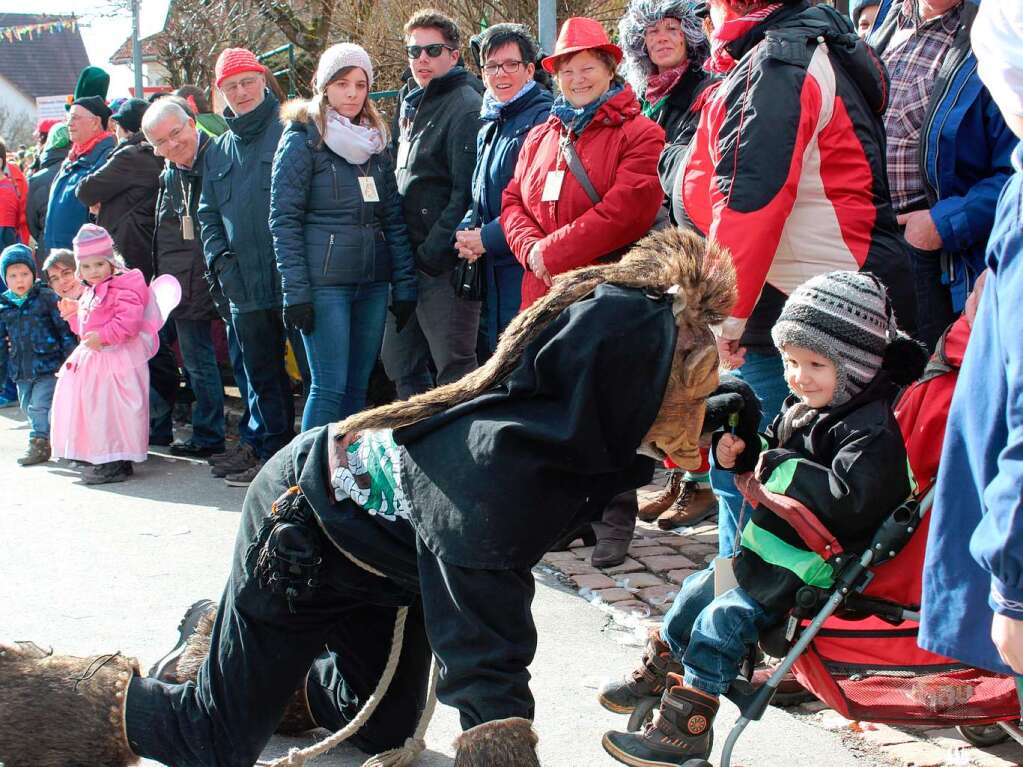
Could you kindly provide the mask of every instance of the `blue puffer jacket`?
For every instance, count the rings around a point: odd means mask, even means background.
[[[1018,141],[1006,125],[997,106],[979,78],[976,59],[970,46],[970,32],[979,7],[979,0],[965,0],[960,25],[950,50],[937,75],[922,129],[919,159],[933,218],[944,245],[946,280],[950,287],[954,310],[961,311],[976,278],[985,268],[985,247],[992,229],[998,196],[1012,172],[1011,155]],[[892,38],[898,16],[896,0],[882,0],[869,42],[881,55]]]
[[[111,135],[101,141],[88,153],[72,161],[64,161],[50,187],[44,230],[44,244],[46,253],[55,248],[72,248],[72,242],[79,229],[88,221],[88,209],[76,196],[78,184],[87,176],[104,164],[116,145],[116,139]]]
[[[7,296],[0,294],[0,380],[6,380],[6,375],[15,381],[26,381],[54,374],[78,343],[67,322],[61,318],[57,305],[59,300],[55,292],[38,281],[30,290],[25,301],[19,306]]]
[[[547,120],[554,97],[550,92],[535,84],[531,91],[503,108],[497,118],[485,122],[479,133],[477,141],[477,159],[472,181],[472,206],[458,229],[481,227],[481,237],[487,256],[495,266],[518,265],[507,242],[499,221],[502,193],[513,175],[521,146],[531,128]]]
[[[273,162],[269,220],[278,266],[282,279],[285,306],[312,302],[312,287],[347,285],[375,282],[392,282],[395,301],[415,301],[417,290],[413,255],[404,220],[392,162],[387,151],[372,157],[364,168],[357,168],[323,145],[310,102],[298,101],[284,105],[281,118],[287,124]],[[373,177],[380,202],[363,202],[358,177],[367,174]]]
[[[230,130],[212,141],[204,156],[202,193],[197,213],[208,270],[215,274],[234,314],[278,308],[282,306],[282,290],[268,222],[272,162],[283,129],[278,119],[279,100],[267,89],[264,101],[249,113],[236,118],[228,109],[225,114]]]

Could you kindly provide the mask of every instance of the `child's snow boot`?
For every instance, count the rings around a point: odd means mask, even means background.
[[[51,448],[49,440],[44,437],[32,437],[29,442],[29,446],[24,456],[16,461],[23,466],[31,466],[47,462],[51,456]]]
[[[616,761],[635,767],[679,767],[691,760],[708,758],[712,746],[713,724],[720,703],[715,696],[685,686],[681,676],[672,673],[667,676],[667,688],[662,696],[660,708],[654,715],[653,721],[638,733],[607,732],[603,738],[603,747]]]
[[[84,474],[82,480],[84,484],[93,485],[120,482],[133,476],[133,466],[131,461],[114,461],[94,466]]]
[[[659,628],[651,628],[640,665],[627,677],[605,684],[598,693],[598,702],[607,710],[621,714],[631,714],[644,698],[661,696],[665,688],[666,677],[669,672],[682,673],[682,666],[674,657],[669,647],[660,637]]]

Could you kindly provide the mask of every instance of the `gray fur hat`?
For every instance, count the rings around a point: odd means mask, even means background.
[[[656,70],[646,50],[644,36],[646,28],[667,17],[678,19],[681,23],[686,40],[687,56],[692,67],[700,68],[709,54],[709,44],[703,31],[702,20],[695,14],[701,3],[696,0],[631,0],[619,24],[619,42],[624,54],[624,74],[634,91],[640,96],[645,92],[647,80]]]
[[[835,271],[814,277],[796,288],[787,300],[777,322],[772,329],[772,339],[779,349],[786,345],[799,346],[826,357],[835,364],[837,371],[837,385],[833,405],[843,404],[868,386],[887,361],[889,348],[900,336],[885,287],[870,273],[847,271]]]

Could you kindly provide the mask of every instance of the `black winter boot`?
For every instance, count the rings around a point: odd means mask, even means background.
[[[121,482],[133,476],[133,466],[131,461],[114,461],[94,466],[83,475],[82,480],[84,484],[93,485]]]
[[[659,629],[654,628],[650,630],[640,665],[628,677],[605,684],[598,693],[598,702],[607,710],[621,714],[631,714],[642,699],[650,697],[660,697],[665,688],[666,677],[669,672],[682,673],[682,666],[674,657],[669,647],[661,638]]]
[[[640,733],[607,732],[603,738],[603,745],[608,754],[618,762],[635,767],[680,767],[690,760],[708,758],[712,747],[713,723],[719,707],[719,700],[714,696],[686,686],[678,674],[669,674],[667,680],[668,687],[662,695],[661,704],[653,719]]]

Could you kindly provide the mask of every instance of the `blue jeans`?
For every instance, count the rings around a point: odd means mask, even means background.
[[[50,413],[56,381],[56,377],[51,374],[28,380],[18,381],[16,385],[19,403],[29,420],[31,430],[29,438],[41,438],[50,439]]]
[[[242,355],[242,360],[247,381],[251,424],[256,438],[254,446],[259,459],[264,462],[286,445],[294,435],[294,403],[290,382],[285,369],[285,332],[281,311],[277,308],[233,314],[231,320]]]
[[[184,367],[188,374],[190,385],[195,396],[192,412],[192,442],[203,447],[215,447],[223,444],[225,432],[223,387],[212,339],[210,320],[194,320],[176,319],[175,324]]]
[[[747,351],[743,366],[732,373],[747,383],[755,392],[762,405],[762,418],[759,431],[764,431],[781,410],[783,402],[789,391],[784,378],[784,366],[780,356]],[[743,499],[735,486],[733,474],[713,467],[710,476],[711,485],[719,500],[719,554],[725,558],[734,555]]]
[[[714,695],[725,693],[737,675],[741,663],[758,639],[761,631],[777,622],[780,616],[769,613],[739,586],[714,597],[714,571],[711,567],[687,577],[662,624],[661,636],[684,666],[684,680],[686,685]]]
[[[381,348],[388,306],[389,284],[384,281],[346,286],[314,287],[312,291],[315,316],[314,331],[304,339],[311,376],[311,387],[302,418],[302,431],[338,421],[365,408],[370,375]]]
[[[12,402],[19,399],[19,394],[18,389],[14,381],[9,378],[2,383],[2,394],[0,394],[0,398],[9,402]]]
[[[228,352],[234,375],[234,381],[244,408],[238,423],[239,441],[255,449],[257,441],[248,401],[249,395],[248,381],[245,373],[241,349],[238,343],[236,333],[231,322],[226,322],[226,332],[228,344]]]

